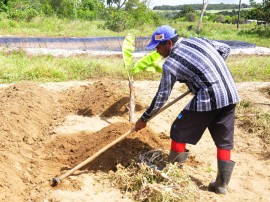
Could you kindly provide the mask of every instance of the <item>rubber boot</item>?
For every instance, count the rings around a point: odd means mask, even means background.
[[[181,152],[181,153],[173,151],[174,150],[170,150],[169,159],[168,158],[169,162],[174,163],[176,162],[181,163],[185,162],[188,156],[189,150],[186,149],[185,152]]]
[[[214,192],[218,194],[226,194],[228,185],[235,165],[235,162],[233,161],[228,161],[218,160],[218,173],[215,181],[211,182],[208,187],[208,190]]]

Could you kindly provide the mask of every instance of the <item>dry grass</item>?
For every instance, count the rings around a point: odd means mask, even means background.
[[[259,137],[262,139],[262,143],[265,148],[265,155],[270,157],[270,115],[269,113],[265,113],[255,104],[250,102],[250,101],[242,100],[237,106],[236,115],[236,119],[239,127],[243,129],[248,133],[250,133]]]
[[[144,162],[140,162],[138,163],[134,162],[133,164],[126,168],[120,165],[117,166],[117,171],[114,173],[110,173],[110,178],[114,186],[115,186],[122,190],[122,191],[130,193],[136,201],[153,202],[160,202],[164,201],[168,202],[170,201],[174,202],[185,201],[195,201],[199,198],[198,194],[197,187],[187,174],[176,164],[172,164],[167,162],[162,170],[158,170],[156,166],[152,164],[148,164],[148,165]]]
[[[259,90],[261,91],[261,92],[266,95],[266,97],[270,98],[270,87],[266,87]]]

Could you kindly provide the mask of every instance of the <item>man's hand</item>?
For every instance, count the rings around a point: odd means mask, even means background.
[[[147,123],[143,121],[140,119],[138,119],[135,125],[135,131],[138,131],[146,127]]]

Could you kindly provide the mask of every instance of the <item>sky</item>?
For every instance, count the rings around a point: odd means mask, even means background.
[[[192,4],[202,4],[203,0],[170,0],[151,0],[151,7],[165,5],[175,5]],[[229,4],[239,4],[239,0],[209,0],[209,3],[212,4],[220,3]],[[249,4],[249,0],[241,0],[241,3]],[[254,0],[258,3],[260,3],[263,1],[261,0]]]

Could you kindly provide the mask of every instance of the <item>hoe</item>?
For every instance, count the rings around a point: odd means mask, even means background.
[[[53,180],[51,186],[55,187],[56,186],[65,178],[67,177],[79,169],[93,160],[105,151],[109,149],[111,147],[119,142],[127,136],[135,131],[135,128],[133,128],[131,129],[125,133],[109,144],[104,147],[94,154],[81,163],[76,166],[75,167],[64,174],[58,177],[53,178]],[[169,107],[184,97],[190,93],[190,91],[187,91],[163,107],[154,115],[148,120],[150,120]]]

